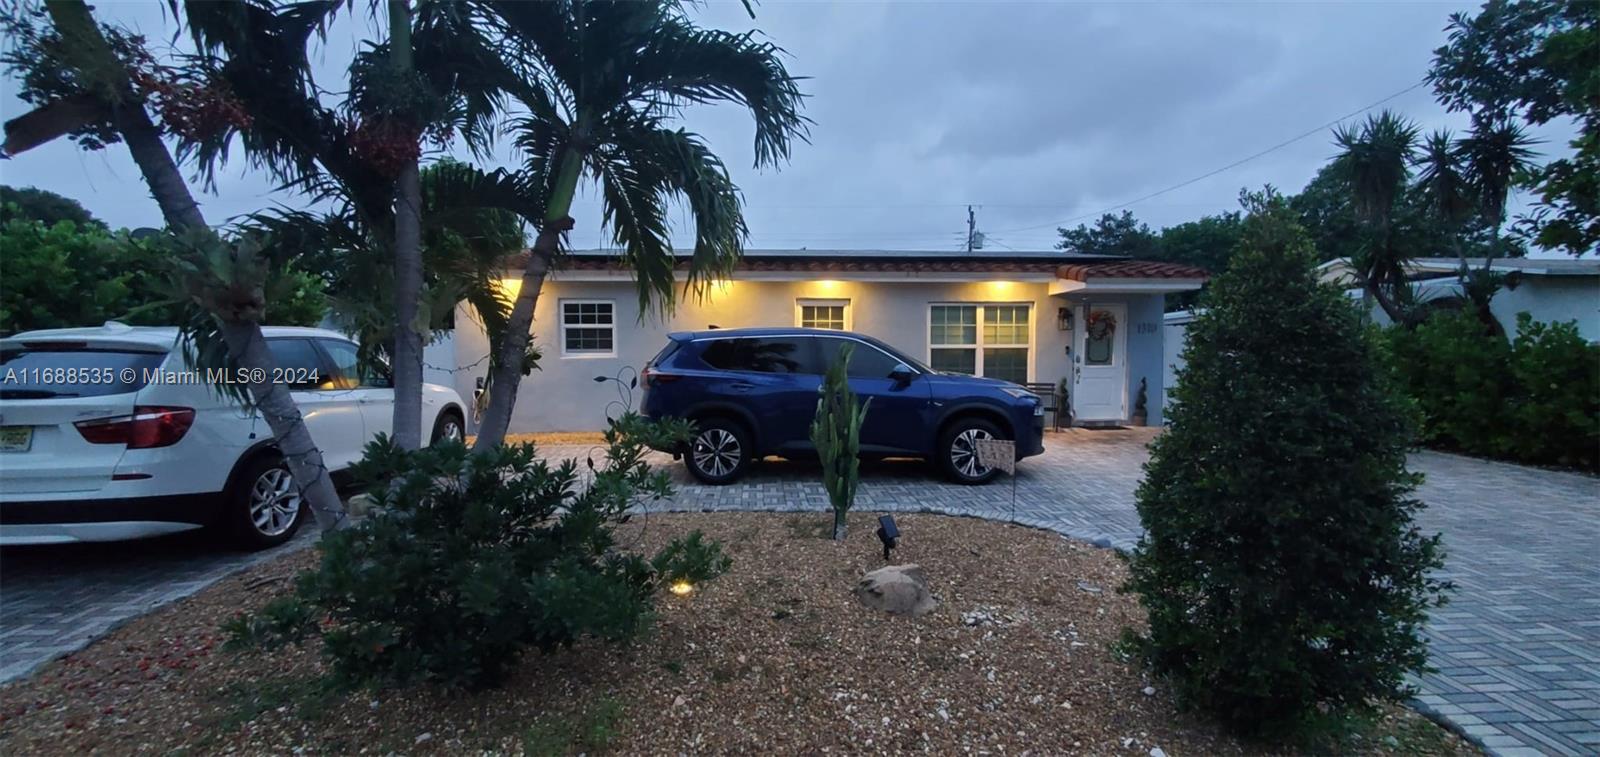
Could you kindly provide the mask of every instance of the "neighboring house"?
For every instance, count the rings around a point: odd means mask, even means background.
[[[1546,258],[1504,258],[1493,261],[1492,268],[1511,277],[1491,301],[1491,310],[1509,337],[1515,338],[1517,313],[1528,312],[1535,322],[1576,321],[1580,334],[1590,342],[1600,342],[1600,259]],[[1460,262],[1458,258],[1435,257],[1414,259],[1407,265],[1418,302],[1445,303],[1462,297],[1458,276]],[[1319,276],[1324,281],[1349,287],[1351,298],[1361,299],[1362,293],[1355,282],[1348,260],[1341,258],[1319,265]],[[1374,320],[1387,325],[1389,321],[1385,313],[1373,303]],[[1475,269],[1482,268],[1483,258],[1468,258],[1468,264]]]
[[[613,253],[572,252],[544,284],[535,314],[534,340],[543,353],[539,369],[523,381],[511,424],[512,432],[599,430],[604,424],[609,404],[618,398],[618,385],[595,378],[620,376],[625,382],[665,345],[668,332],[756,326],[796,326],[845,329],[873,335],[938,369],[1029,383],[1055,384],[1067,377],[1076,421],[1086,423],[1125,423],[1131,417],[1140,379],[1147,381],[1148,423],[1158,424],[1164,376],[1162,318],[1165,294],[1199,289],[1207,274],[1190,266],[1056,252],[1010,252],[749,250],[730,280],[714,282],[703,302],[685,297],[671,315],[641,314],[632,276]],[[428,380],[450,382],[443,368],[471,366],[453,373],[453,384],[467,397],[486,371],[489,343],[475,315],[463,304],[451,339],[428,348]],[[520,262],[506,272],[505,286],[515,288],[520,280]],[[453,367],[435,362],[453,353]]]
[[[1493,262],[1493,269],[1511,275],[1511,280],[1491,299],[1491,311],[1505,330],[1508,338],[1515,338],[1517,314],[1525,311],[1537,322],[1576,321],[1580,336],[1592,342],[1600,342],[1600,259],[1506,258]],[[1420,258],[1409,262],[1408,268],[1418,301],[1440,303],[1462,297],[1458,278],[1459,258]],[[1165,313],[1163,320],[1165,334],[1164,387],[1175,386],[1177,371],[1183,367],[1182,353],[1187,326],[1195,319],[1191,310]],[[1352,300],[1363,300],[1363,292],[1356,284],[1348,259],[1340,258],[1318,265],[1319,278],[1324,282],[1348,287],[1347,294]],[[1381,308],[1371,303],[1374,322],[1387,325],[1391,322]],[[1469,266],[1482,268],[1483,258],[1468,258]]]

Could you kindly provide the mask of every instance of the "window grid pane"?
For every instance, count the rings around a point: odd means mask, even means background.
[[[972,375],[976,373],[976,360],[977,350],[970,348],[937,348],[931,350],[931,366],[936,370],[967,374]]]
[[[984,353],[983,366],[984,376],[1021,384],[1026,383],[1028,374],[1028,350],[1024,348],[985,348]]]
[[[614,350],[615,340],[614,305],[609,302],[564,302],[561,306],[563,330],[563,343],[566,353],[609,353]]]
[[[931,343],[937,345],[960,345],[975,346],[977,342],[977,306],[953,306],[942,305],[931,307]]]
[[[801,305],[801,326],[807,328],[816,328],[840,330],[845,330],[845,305]]]

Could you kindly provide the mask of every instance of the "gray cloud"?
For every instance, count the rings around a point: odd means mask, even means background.
[[[684,120],[724,157],[746,197],[754,247],[955,247],[961,238],[967,202],[981,205],[979,224],[998,244],[1035,249],[1051,245],[1054,222],[1074,219],[1200,175],[1418,82],[1424,74],[1450,12],[1476,7],[1473,2],[1272,4],[956,3],[765,3],[752,23],[739,2],[712,2],[694,11],[704,24],[734,30],[759,28],[791,53],[791,72],[805,76],[813,136],[780,171],[754,171],[749,118],[734,107],[691,107]],[[123,147],[86,155],[61,142],[0,164],[0,181],[41,187],[73,196],[115,225],[152,225],[160,218]],[[1304,184],[1333,152],[1326,135],[1318,134],[1215,177],[1133,206],[1132,211],[1156,227],[1234,208],[1239,187],[1271,183],[1292,192]],[[304,204],[236,165],[219,177],[217,194],[202,199],[217,221],[274,204]],[[332,86],[360,36],[378,34],[368,23],[345,22],[316,58]],[[1421,88],[1389,104],[1427,127],[1462,125]],[[170,39],[158,4],[102,4],[103,14]],[[601,245],[598,204],[587,194],[575,208],[577,246]],[[0,86],[0,110],[13,115],[21,109],[9,80]]]

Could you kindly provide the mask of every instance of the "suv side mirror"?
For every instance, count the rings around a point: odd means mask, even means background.
[[[911,368],[905,364],[901,363],[896,365],[890,372],[889,377],[898,383],[903,384],[909,383],[913,379],[915,375]]]

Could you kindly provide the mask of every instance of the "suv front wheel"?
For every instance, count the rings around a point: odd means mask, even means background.
[[[751,460],[751,443],[748,434],[740,424],[726,419],[712,418],[698,423],[685,456],[686,467],[694,477],[707,484],[718,485],[731,483],[743,475]]]
[[[941,436],[937,452],[939,465],[949,479],[957,483],[972,485],[985,484],[999,474],[997,470],[981,465],[977,451],[977,441],[1004,438],[998,428],[988,421],[976,418],[958,419],[947,427]]]

